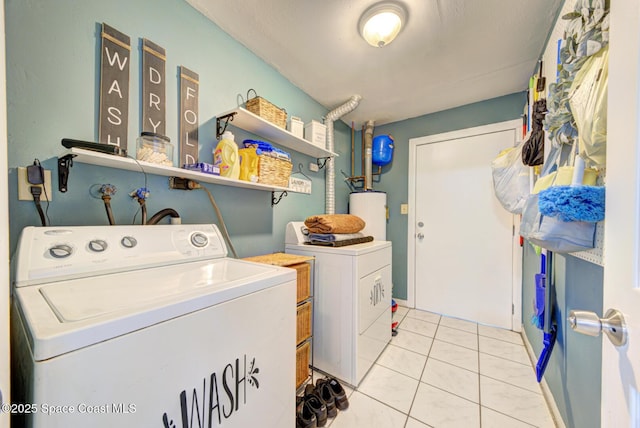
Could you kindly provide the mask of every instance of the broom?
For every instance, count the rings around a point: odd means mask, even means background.
[[[605,188],[602,186],[591,186],[582,184],[583,180],[585,164],[584,160],[580,156],[576,156],[574,168],[574,172],[571,185],[552,186],[544,190],[539,193],[539,210],[541,214],[548,216],[556,216],[561,220],[567,222],[573,221],[592,222],[598,222],[604,220],[605,212]]]

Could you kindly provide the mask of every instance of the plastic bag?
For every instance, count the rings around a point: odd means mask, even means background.
[[[527,198],[530,192],[529,175],[529,168],[522,163],[522,152],[523,142],[518,145],[502,151],[491,163],[495,195],[503,207],[508,211],[515,214],[521,214]]]
[[[608,74],[608,46],[590,58],[577,73],[570,91],[570,104],[578,132],[579,153],[590,165],[604,167],[606,163],[606,154]]]
[[[534,103],[533,109],[532,130],[530,137],[525,142],[522,151],[522,162],[526,165],[531,166],[542,165],[544,161],[544,141],[545,139],[543,127],[543,123],[547,110],[546,99],[540,99]]]
[[[539,194],[532,194],[527,200],[523,211],[523,215],[520,227],[520,235],[535,245],[559,253],[569,253],[587,250],[595,247],[595,241],[596,223],[592,222],[565,222],[556,217],[552,217],[546,216],[540,213],[538,205],[539,198]]]

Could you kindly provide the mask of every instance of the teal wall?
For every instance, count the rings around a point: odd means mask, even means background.
[[[408,171],[409,139],[516,119],[522,114],[522,107],[526,100],[526,93],[512,94],[402,121],[375,127],[373,136],[391,134],[395,139],[393,159],[392,163],[384,167],[379,182],[373,185],[375,190],[387,192],[387,204],[389,208],[389,218],[387,226],[387,240],[393,241],[393,296],[402,299],[407,299],[407,250],[408,216],[400,214],[400,204],[408,202]],[[360,131],[357,137],[357,156],[360,156]],[[359,160],[356,164],[356,175],[361,175]],[[337,188],[346,187],[346,184],[337,184]]]
[[[600,426],[601,378],[601,355],[602,337],[593,337],[579,334],[572,331],[567,320],[569,311],[573,309],[589,310],[599,314],[603,314],[603,268],[570,255],[554,254],[556,294],[555,317],[558,327],[557,339],[545,373],[545,377],[566,427],[595,428]],[[524,248],[523,271],[523,292],[522,307],[524,331],[536,354],[540,355],[542,348],[542,333],[529,322],[531,316],[535,290],[534,276],[540,269],[539,257],[527,243]]]
[[[237,106],[249,88],[307,122],[312,119],[320,120],[328,111],[182,0],[38,1],[6,0],[6,22],[8,122],[8,142],[11,252],[15,250],[19,233],[26,225],[40,225],[32,202],[17,201],[16,167],[30,165],[36,157],[53,173],[53,201],[47,211],[53,225],[105,225],[107,221],[102,201],[91,196],[88,190],[95,184],[112,183],[119,189],[112,202],[117,224],[130,224],[138,207],[127,194],[144,185],[144,176],[140,173],[75,163],[71,170],[68,193],[57,192],[57,157],[65,152],[59,141],[64,137],[90,141],[97,141],[99,101],[100,23],[105,22],[131,37],[132,46],[130,75],[129,152],[135,154],[135,139],[139,135],[141,114],[140,97],[141,39],[146,38],[166,48],[167,134],[173,142],[178,142],[178,67],[182,64],[200,75],[200,159],[211,162],[211,150],[215,140],[215,116]],[[324,169],[317,173],[308,172],[307,165],[315,159],[293,152],[295,167],[301,162],[313,180],[313,195],[291,194],[272,209],[270,192],[207,184],[216,199],[240,257],[284,249],[284,230],[287,222],[324,212]],[[185,223],[218,223],[205,192],[168,190],[167,177],[148,176],[149,215],[165,207],[172,207],[180,213]],[[338,169],[348,167],[350,148],[350,130],[339,121],[336,125],[336,151],[342,156],[335,161]],[[345,190],[336,203],[336,212],[347,212]],[[252,136],[235,128],[237,142]],[[345,94],[345,100],[353,94]]]

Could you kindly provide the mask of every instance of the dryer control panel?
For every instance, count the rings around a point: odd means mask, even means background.
[[[22,232],[18,245],[16,271],[16,287],[42,283],[146,268],[200,260],[222,258],[227,256],[227,249],[217,226],[212,224],[181,225],[165,225],[143,226],[135,225],[117,226],[26,227]]]

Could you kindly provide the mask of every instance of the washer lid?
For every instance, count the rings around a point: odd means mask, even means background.
[[[127,274],[106,275],[97,277],[88,281],[74,280],[44,285],[40,288],[40,292],[56,315],[60,322],[72,322],[84,320],[123,310],[132,310],[175,299],[180,299],[193,294],[197,294],[201,291],[206,293],[218,291],[239,280],[251,278],[273,270],[266,265],[239,263],[231,258],[192,266],[188,264],[131,272]]]
[[[295,281],[295,271],[279,267],[226,258],[204,261],[65,281],[15,289],[16,301],[36,360],[46,359],[143,328],[289,281]]]

